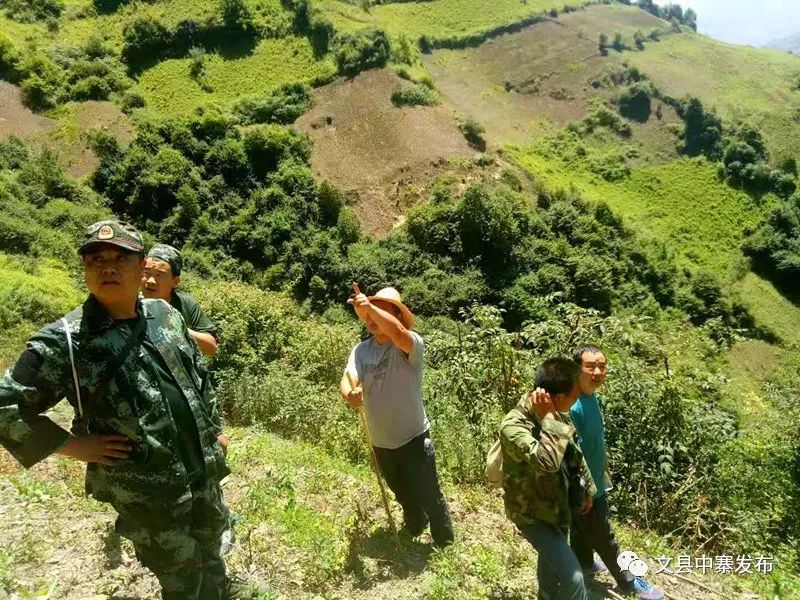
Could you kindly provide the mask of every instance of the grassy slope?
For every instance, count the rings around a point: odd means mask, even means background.
[[[800,92],[791,90],[800,71],[800,58],[783,52],[731,45],[694,33],[668,36],[659,43],[648,43],[643,52],[626,52],[623,57],[646,73],[664,92],[676,97],[691,94],[697,96],[709,107],[715,107],[725,119],[748,118],[762,129],[773,157],[798,156],[800,145]]]
[[[597,46],[598,34],[605,32],[607,36],[619,31],[628,41],[636,29],[646,32],[657,30],[669,36],[667,23],[643,11],[632,7],[617,5],[595,5],[579,11],[567,13],[514,34],[501,36],[476,48],[438,50],[423,57],[423,62],[433,75],[448,103],[461,113],[472,115],[486,126],[488,141],[500,145],[507,143],[524,143],[561,128],[569,122],[583,117],[591,101],[597,98],[607,99],[618,93],[617,89],[588,85],[607,71],[620,68],[627,54],[611,52],[608,57],[600,57]],[[634,143],[642,143],[643,152],[661,162],[675,156],[675,137],[667,131],[666,124],[678,119],[671,109],[667,109],[661,122],[634,127]]]
[[[554,8],[561,9],[565,3],[558,0],[530,0],[524,3],[519,0],[495,0],[489,3],[482,0],[438,0],[434,2],[409,2],[384,4],[372,7],[368,13],[356,5],[336,0],[319,0],[318,4],[322,10],[332,21],[337,30],[347,31],[368,27],[377,27],[383,29],[392,36],[403,34],[414,40],[423,35],[431,37],[451,37],[480,32],[495,27],[519,21],[528,16]],[[569,3],[574,6],[584,5],[588,0],[577,0]]]
[[[227,562],[237,572],[245,571],[269,582],[277,598],[314,598],[467,600],[503,597],[531,600],[535,597],[535,554],[504,518],[499,494],[472,487],[445,487],[457,529],[458,543],[443,552],[432,552],[427,533],[417,542],[403,537],[396,543],[388,533],[373,476],[365,466],[356,466],[330,457],[311,446],[292,443],[256,429],[231,429],[231,462],[235,475],[225,487],[228,504],[241,516],[237,542]],[[24,596],[34,590],[52,590],[50,598],[86,598],[101,594],[119,594],[146,599],[157,597],[154,579],[133,560],[131,546],[111,533],[112,513],[107,507],[81,497],[82,469],[76,463],[60,458],[49,459],[26,474],[0,450],[0,548],[0,583]],[[623,546],[634,548],[655,568],[655,556],[679,554],[656,539],[620,526],[618,530]],[[709,574],[701,580],[731,598],[740,597],[739,589],[767,590],[770,582],[766,576],[722,577]],[[651,577],[671,594],[686,600],[717,597],[667,576]],[[67,514],[75,529],[59,527]],[[604,597],[596,591],[591,600]]]
[[[328,76],[335,72],[335,67],[329,59],[319,60],[315,57],[311,46],[306,38],[267,39],[260,41],[250,54],[237,58],[226,59],[218,54],[209,54],[206,63],[209,81],[213,89],[211,93],[205,92],[189,75],[190,59],[171,59],[160,63],[142,73],[138,86],[145,98],[150,112],[155,115],[173,115],[186,114],[199,105],[212,102],[224,105],[231,104],[239,97],[252,94],[263,94],[282,84],[297,81],[310,82],[315,79]]]
[[[522,166],[551,186],[558,188],[574,186],[589,200],[604,201],[648,235],[671,242],[685,263],[710,268],[724,277],[728,276],[741,257],[740,243],[743,227],[758,223],[759,211],[748,196],[721,185],[717,180],[714,166],[703,159],[682,160],[661,166],[633,170],[629,178],[612,183],[590,173],[577,172],[559,161],[548,158],[531,149],[513,148],[510,153]]]
[[[532,148],[514,147],[508,152],[522,167],[550,186],[561,188],[575,187],[588,199],[607,203],[645,235],[666,242],[676,249],[680,263],[713,270],[724,282],[728,282],[750,308],[758,321],[770,327],[786,341],[796,340],[800,332],[800,309],[780,294],[771,283],[748,271],[742,278],[742,270],[747,268],[741,248],[744,228],[758,224],[762,208],[746,195],[717,182],[715,167],[704,159],[684,159],[660,166],[633,169],[629,178],[612,183],[590,173],[579,171],[556,159],[546,157]]]

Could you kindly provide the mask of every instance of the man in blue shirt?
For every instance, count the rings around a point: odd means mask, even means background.
[[[634,577],[629,571],[621,569],[617,560],[620,550],[610,523],[608,503],[606,493],[610,488],[605,441],[605,436],[603,416],[596,392],[606,381],[608,364],[604,353],[597,346],[587,345],[575,351],[573,358],[581,368],[580,382],[581,394],[570,410],[570,415],[578,434],[579,443],[597,489],[591,510],[583,514],[574,514],[570,543],[587,579],[594,574],[593,551],[597,551],[617,583],[622,593],[635,595],[642,600],[663,600],[664,592],[641,577]],[[597,571],[606,569],[601,563]]]

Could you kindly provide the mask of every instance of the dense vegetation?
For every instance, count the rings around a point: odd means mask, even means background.
[[[369,291],[396,284],[420,318],[427,351],[425,397],[446,481],[478,485],[499,418],[529,385],[537,362],[587,341],[605,346],[613,368],[604,395],[609,451],[619,518],[648,528],[677,544],[727,553],[736,548],[779,554],[787,568],[797,568],[795,547],[800,535],[800,416],[796,402],[800,369],[790,350],[755,340],[794,342],[753,316],[731,284],[752,269],[776,282],[789,298],[797,298],[800,272],[800,212],[796,159],[771,150],[769,131],[710,109],[711,102],[692,96],[673,98],[635,66],[610,67],[583,84],[602,94],[577,121],[530,146],[470,160],[475,178],[445,172],[432,184],[426,201],[408,211],[405,224],[380,241],[368,238],[343,194],[311,173],[311,141],[288,126],[311,106],[310,85],[390,63],[407,82],[391,99],[398,106],[429,106],[442,101],[433,80],[419,63],[419,51],[470,45],[571,8],[540,0],[497,2],[488,16],[485,2],[368,3],[223,1],[207,5],[203,17],[170,16],[122,2],[95,0],[96,18],[117,17],[118,33],[70,45],[53,33],[50,43],[26,44],[0,33],[0,77],[20,84],[27,105],[44,111],[71,101],[110,99],[137,113],[134,139],[127,143],[102,130],[91,138],[100,163],[85,185],[66,176],[55,154],[10,137],[0,143],[0,360],[7,365],[32,329],[62,314],[81,300],[75,245],[85,224],[114,214],[134,221],[148,238],[182,246],[187,266],[186,283],[220,327],[220,350],[212,364],[225,416],[232,424],[260,424],[281,435],[314,443],[341,459],[364,461],[364,450],[353,416],[335,390],[348,349],[363,334],[343,307],[353,280]],[[660,123],[662,106],[677,114],[671,162],[640,168],[635,136],[655,117]],[[16,21],[54,22],[60,2],[3,3]],[[639,1],[652,14],[694,28],[694,11]],[[486,151],[485,124],[467,115],[456,123],[473,148]],[[646,57],[660,34],[635,30],[631,57]],[[219,75],[223,67],[260,87],[229,86]],[[629,50],[622,34],[599,40],[601,49]],[[197,98],[225,100],[194,111]],[[279,497],[287,488],[280,481],[269,493]],[[272,70],[252,67],[257,56]]]
[[[796,194],[792,198],[774,207],[756,231],[752,233],[745,243],[745,251],[754,258],[755,268],[767,274],[792,296],[796,298],[800,290],[800,194]]]

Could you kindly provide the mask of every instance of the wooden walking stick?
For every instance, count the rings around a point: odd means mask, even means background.
[[[358,408],[362,429],[364,434],[365,440],[370,456],[372,468],[377,478],[379,485],[383,504],[385,509],[391,532],[395,537],[397,534],[397,529],[391,512],[385,487],[380,471],[376,455],[370,437],[363,405],[364,399],[362,387],[362,401]],[[346,375],[352,391],[356,388],[350,371],[346,369]],[[353,282],[353,289],[356,296],[361,293],[357,283]]]

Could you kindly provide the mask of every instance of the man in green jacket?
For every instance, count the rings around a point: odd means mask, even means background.
[[[142,293],[145,298],[159,298],[165,300],[180,312],[184,319],[190,335],[195,339],[202,353],[206,356],[213,356],[217,350],[216,327],[205,314],[194,297],[187,293],[176,290],[180,283],[182,270],[182,255],[175,247],[165,244],[155,244],[147,254],[142,282]]]
[[[229,583],[220,550],[220,537],[229,520],[218,481],[229,473],[224,456],[225,439],[213,388],[200,353],[179,312],[163,301],[137,298],[144,264],[141,234],[127,222],[103,221],[89,227],[80,248],[86,284],[90,294],[84,304],[35,334],[17,361],[0,379],[0,443],[27,469],[55,452],[87,463],[85,490],[97,500],[110,503],[118,513],[117,532],[133,541],[138,559],[157,575],[165,600],[219,600],[229,597]],[[43,414],[66,397],[77,413],[71,434]]]
[[[536,372],[535,383],[536,391],[523,398],[520,403],[505,416],[500,428],[500,440],[503,456],[504,484],[504,498],[506,513],[538,553],[537,575],[540,600],[586,600],[587,595],[581,567],[568,542],[572,510],[584,512],[590,509],[596,489],[576,439],[576,433],[566,413],[579,395],[580,367],[568,358],[554,358],[544,362]]]

